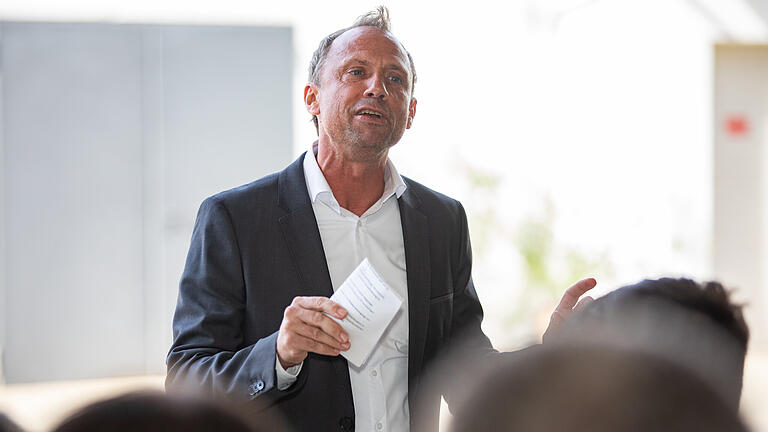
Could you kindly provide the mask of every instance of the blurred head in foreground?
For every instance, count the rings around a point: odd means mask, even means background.
[[[557,345],[523,352],[499,364],[481,380],[466,403],[456,411],[451,428],[453,432],[502,431],[550,432],[667,432],[706,432],[747,431],[737,416],[708,386],[689,371],[671,362],[646,354],[605,347],[591,346],[585,347]]]
[[[231,408],[207,399],[166,394],[159,392],[135,392],[93,403],[76,412],[55,428],[54,432],[93,432],[97,431],[128,432],[140,431],[149,432],[202,432],[209,431],[246,432],[284,430],[278,427],[272,422],[266,422],[256,425]]]
[[[749,333],[740,308],[730,301],[728,293],[719,283],[711,282],[700,284],[688,279],[666,279],[648,280],[616,290],[596,300],[574,314],[554,339],[558,342],[572,343],[577,345],[598,344],[646,352],[666,359],[691,370],[712,387],[734,411],[738,410],[742,386],[743,371]]]
[[[11,420],[4,414],[0,412],[0,432],[23,432],[23,429]]]

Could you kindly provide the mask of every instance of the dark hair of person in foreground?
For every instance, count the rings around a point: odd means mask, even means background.
[[[151,391],[130,393],[93,403],[74,413],[55,428],[52,432],[94,432],[99,431],[122,432],[205,432],[209,431],[238,432],[280,431],[285,430],[273,421],[266,421],[260,425],[250,421],[231,406],[225,406],[212,400],[196,397],[173,395]]]
[[[746,352],[749,336],[748,327],[743,317],[741,305],[736,304],[731,301],[729,291],[719,282],[711,281],[699,283],[687,278],[662,278],[660,279],[647,279],[633,285],[629,285],[616,290],[600,298],[598,302],[590,304],[581,314],[587,316],[607,315],[605,309],[621,307],[643,298],[649,299],[653,298],[662,299],[668,302],[700,313],[706,316],[732,336]]]
[[[710,387],[689,371],[671,362],[647,354],[597,346],[582,347],[562,345],[530,350],[517,357],[499,364],[480,381],[464,405],[454,415],[451,432],[507,431],[548,432],[723,432],[747,430],[739,418]]]
[[[741,306],[732,302],[729,293],[719,282],[698,283],[689,279],[664,278],[656,280],[644,280],[636,284],[620,288],[594,301],[575,313],[565,325],[556,341],[579,345],[595,343],[645,352],[662,357],[690,370],[715,389],[734,412],[738,410],[742,386],[744,364],[749,336],[748,327],[742,315]]]

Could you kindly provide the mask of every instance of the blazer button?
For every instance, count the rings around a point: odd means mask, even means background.
[[[265,384],[262,380],[258,380],[250,386],[250,389],[249,394],[252,396],[264,389]]]
[[[351,417],[345,416],[346,417],[342,417],[339,421],[340,431],[345,432],[350,432],[354,430],[354,423]]]

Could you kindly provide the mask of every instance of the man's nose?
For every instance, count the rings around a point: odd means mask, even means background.
[[[386,87],[386,81],[381,77],[374,75],[369,78],[367,87],[365,93],[366,97],[383,98],[389,95]]]

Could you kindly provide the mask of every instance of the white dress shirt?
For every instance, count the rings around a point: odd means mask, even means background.
[[[367,361],[359,368],[348,364],[355,411],[355,431],[409,431],[408,382],[408,303],[405,255],[399,208],[397,201],[407,187],[389,159],[386,165],[384,192],[378,201],[359,217],[339,205],[321,171],[315,157],[316,146],[305,154],[303,165],[306,183],[320,233],[334,291],[366,256],[378,273],[403,302],[393,321],[386,330]],[[276,360],[278,388],[285,389],[295,381],[302,365],[295,366],[285,371]]]

